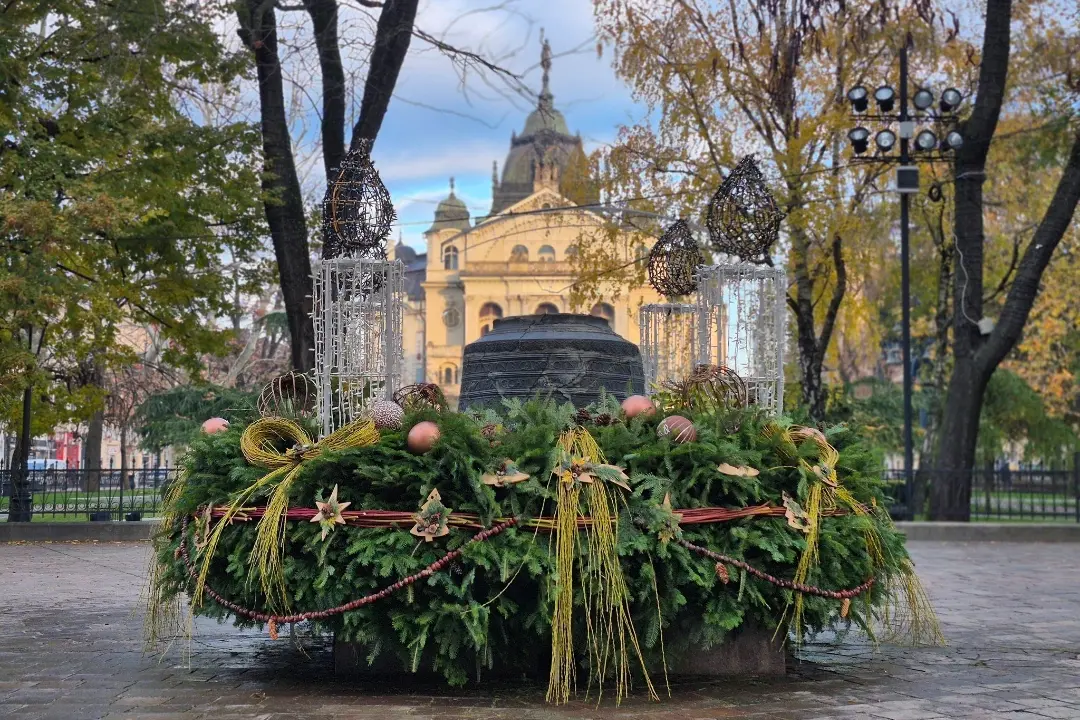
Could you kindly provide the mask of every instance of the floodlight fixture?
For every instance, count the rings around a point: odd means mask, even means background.
[[[897,137],[893,130],[885,129],[878,132],[875,137],[875,144],[881,152],[888,152],[894,147]]]
[[[961,104],[963,97],[958,89],[950,87],[942,93],[939,105],[942,113],[951,113]]]
[[[894,106],[896,95],[895,91],[891,86],[885,85],[881,85],[874,93],[874,98],[882,112],[891,112]]]
[[[866,112],[868,105],[868,98],[869,94],[867,88],[861,85],[857,85],[848,91],[847,96],[852,105],[854,112],[859,113]]]
[[[848,137],[856,154],[862,154],[867,151],[870,134],[868,129],[861,127],[856,127],[848,132]]]
[[[933,93],[928,88],[921,88],[915,92],[912,100],[913,104],[918,111],[926,111],[933,105],[934,99]]]
[[[917,151],[925,152],[929,152],[935,149],[938,144],[937,136],[930,130],[921,130],[915,138],[915,147]]]

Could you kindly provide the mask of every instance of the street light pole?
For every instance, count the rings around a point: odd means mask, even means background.
[[[909,229],[910,194],[898,183],[900,194],[901,251],[902,339],[904,428],[903,427],[905,481],[908,519],[913,519],[916,512],[914,505],[913,438],[913,386],[911,348]],[[901,167],[908,167],[911,161],[909,144],[913,125],[908,114],[908,66],[907,43],[900,48],[900,66],[899,109],[900,129],[899,138]]]

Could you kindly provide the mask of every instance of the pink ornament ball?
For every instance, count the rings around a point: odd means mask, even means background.
[[[407,437],[407,444],[408,450],[414,454],[424,454],[430,451],[441,437],[441,432],[436,424],[430,421],[422,421],[413,426],[410,430]]]
[[[697,437],[697,433],[696,429],[691,421],[683,416],[674,415],[666,418],[659,425],[657,431],[658,436],[663,437],[668,436],[675,443],[679,444],[696,441]]]
[[[205,421],[202,425],[202,432],[209,434],[214,434],[219,432],[223,432],[229,429],[230,423],[226,419],[218,417],[214,417]]]
[[[621,405],[624,413],[629,420],[639,415],[650,415],[656,412],[655,404],[647,397],[642,395],[633,395],[626,398]]]

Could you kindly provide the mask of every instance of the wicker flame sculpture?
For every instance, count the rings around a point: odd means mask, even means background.
[[[727,177],[709,202],[706,218],[712,248],[718,252],[735,256],[745,261],[757,261],[767,256],[777,239],[783,214],[765,183],[763,176],[752,154],[742,159]]]
[[[317,390],[313,381],[309,375],[295,372],[289,372],[272,379],[261,391],[257,403],[257,409],[261,417],[309,418],[315,411]]]
[[[673,298],[688,295],[694,292],[697,286],[696,273],[698,266],[704,262],[704,258],[687,223],[680,219],[671,225],[663,234],[653,247],[650,253],[648,263],[648,275],[650,283],[657,292],[669,298]]]
[[[370,158],[370,143],[365,143],[358,149],[350,150],[341,164],[338,174],[330,183],[323,201],[323,218],[324,258],[329,259],[343,255],[375,259],[385,259],[385,242],[396,216],[391,198]]]

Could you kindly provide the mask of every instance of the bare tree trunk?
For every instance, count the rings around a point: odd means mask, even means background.
[[[837,278],[820,332],[816,326],[813,300],[814,280],[809,264],[810,241],[802,229],[792,229],[792,261],[795,280],[795,298],[788,297],[788,303],[796,316],[798,359],[802,385],[802,401],[814,421],[823,421],[826,410],[826,393],[822,376],[825,355],[830,344],[840,306],[846,291],[846,269],[842,252],[842,238],[838,235],[833,238],[832,250]]]
[[[96,493],[100,488],[101,451],[104,423],[104,410],[99,410],[93,414],[89,422],[84,444],[85,451],[86,491]]]
[[[353,129],[351,148],[358,149],[364,141],[375,141],[387,111],[392,94],[411,41],[418,0],[387,0],[379,17],[374,45],[371,55],[359,119]]]
[[[1071,220],[1080,197],[1080,132],[1075,138],[1068,160],[1053,197],[1021,259],[995,329],[984,337],[975,323],[982,317],[983,267],[983,208],[982,185],[985,175],[986,159],[1004,97],[1010,50],[1011,0],[989,0],[977,98],[971,117],[961,127],[965,142],[955,161],[956,185],[955,238],[963,280],[956,283],[954,311],[954,365],[944,408],[943,429],[939,449],[939,465],[947,473],[934,487],[931,510],[933,519],[968,520],[970,516],[971,474],[974,467],[979,421],[985,389],[994,370],[1018,342],[1037,294],[1043,273]]]
[[[290,332],[292,365],[297,371],[309,371],[313,366],[314,331],[310,316],[312,284],[305,211],[292,149],[285,103],[282,70],[278,54],[276,16],[272,5],[261,0],[243,0],[237,11],[240,24],[239,36],[255,55],[259,87],[264,164],[262,188],[266,196],[265,211],[274,246],[284,304]]]
[[[314,37],[318,51],[322,82],[322,107],[321,132],[324,166],[327,179],[333,178],[345,155],[344,142],[346,99],[346,88],[338,35],[338,0],[308,0],[307,9],[312,20]]]

